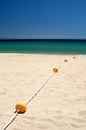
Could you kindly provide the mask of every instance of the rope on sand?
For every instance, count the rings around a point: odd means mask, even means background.
[[[7,127],[10,126],[10,125],[15,119],[18,115],[18,114],[22,114],[26,112],[26,108],[27,106],[32,100],[40,91],[46,84],[54,75],[54,74],[58,72],[60,68],[61,69],[64,65],[64,64],[58,69],[59,68],[54,68],[53,71],[54,73],[51,75],[50,76],[42,85],[31,97],[32,98],[30,98],[25,102],[27,103],[22,102],[18,102],[15,107],[16,110],[13,116],[10,120],[4,127],[2,130],[6,130]],[[64,62],[68,62],[67,58],[66,60],[65,58]],[[73,58],[75,59],[77,57],[74,56]]]
[[[50,76],[42,85],[32,96],[32,97],[27,100],[26,103],[22,102],[18,102],[15,107],[16,109],[16,110],[13,116],[10,120],[4,127],[2,130],[6,130],[6,129],[15,119],[18,115],[18,114],[22,114],[26,112],[26,108],[27,104],[31,102],[32,100],[40,91],[46,84],[55,74],[56,73],[58,72],[58,68],[54,68],[53,71],[54,73],[51,75]]]

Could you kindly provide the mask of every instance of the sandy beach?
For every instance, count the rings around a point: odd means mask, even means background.
[[[86,55],[76,55],[74,59],[72,55],[55,55],[33,54],[11,54],[7,53],[5,54],[0,53],[0,129],[2,130],[2,129],[11,118],[13,115],[15,110],[15,106],[17,102],[21,101],[25,101],[33,95],[36,91],[48,78],[53,72],[53,68],[58,67],[56,68],[60,68],[58,73],[55,73],[55,74],[47,83],[44,87],[32,101],[27,105],[27,109],[26,113],[22,114],[19,114],[17,118],[14,121],[7,129],[8,130],[43,130],[41,129],[48,130],[86,130]],[[67,61],[69,62],[64,62],[65,59],[69,60]]]

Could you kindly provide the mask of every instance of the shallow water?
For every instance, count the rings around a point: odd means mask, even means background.
[[[86,41],[84,40],[6,40],[4,41],[0,41],[0,52],[17,53],[15,52],[20,53],[33,53],[48,54],[86,54]]]

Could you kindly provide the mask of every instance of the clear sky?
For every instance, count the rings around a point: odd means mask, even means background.
[[[86,38],[86,0],[0,0],[0,38]]]

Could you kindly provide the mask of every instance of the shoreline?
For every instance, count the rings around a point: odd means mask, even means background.
[[[0,52],[0,56],[2,54],[7,54],[8,55],[9,54],[14,55],[18,54],[21,55],[19,54],[26,55],[56,55],[61,56],[59,55],[64,56],[66,55],[67,56],[86,56],[86,54],[75,54],[77,53],[72,54],[68,54],[60,53],[62,54],[58,53],[31,53],[25,52],[27,53],[21,52]]]

